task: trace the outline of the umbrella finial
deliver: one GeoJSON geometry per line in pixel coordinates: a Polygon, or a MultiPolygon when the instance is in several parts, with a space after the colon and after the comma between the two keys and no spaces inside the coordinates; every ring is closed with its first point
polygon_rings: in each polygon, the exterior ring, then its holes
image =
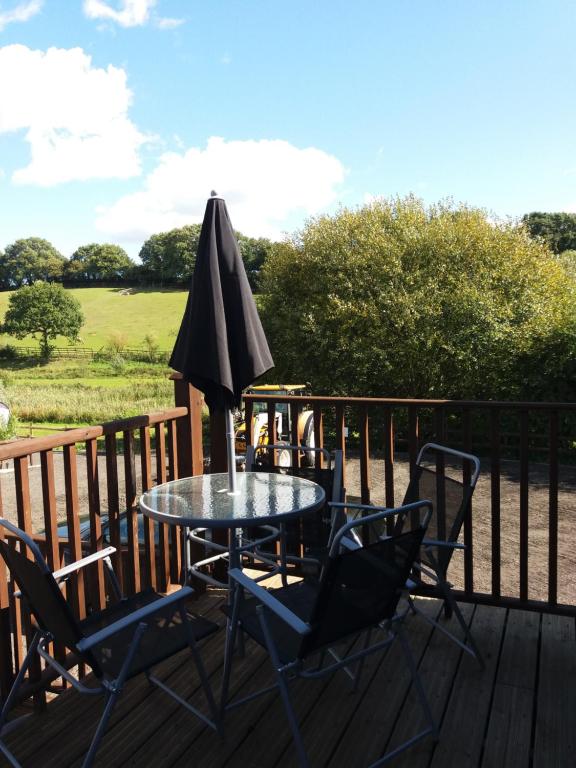
{"type": "Polygon", "coordinates": [[[211,197],[218,197],[218,193],[214,190],[212,190],[210,194],[211,197]]]}

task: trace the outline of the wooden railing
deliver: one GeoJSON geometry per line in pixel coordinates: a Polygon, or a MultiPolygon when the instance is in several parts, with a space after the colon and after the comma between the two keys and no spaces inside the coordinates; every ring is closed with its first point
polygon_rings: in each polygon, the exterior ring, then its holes
{"type": "MultiPolygon", "coordinates": [[[[466,554],[450,573],[462,600],[576,615],[576,588],[572,551],[576,479],[576,404],[485,402],[246,395],[245,400],[248,443],[252,441],[251,426],[255,403],[265,403],[270,436],[274,439],[276,406],[290,409],[291,443],[298,441],[298,414],[306,407],[314,412],[314,445],[342,449],[345,455],[345,484],[349,498],[392,506],[400,503],[420,446],[431,439],[481,456],[482,473],[473,501],[472,516],[464,531],[466,554]]],[[[141,535],[137,523],[137,501],[140,493],[158,482],[203,472],[202,395],[175,376],[175,407],[158,413],[1,445],[0,462],[13,464],[12,470],[0,472],[0,512],[38,539],[51,568],[58,568],[66,557],[74,559],[103,546],[102,517],[109,517],[109,538],[117,550],[115,564],[126,592],[149,586],[166,592],[181,580],[182,547],[177,532],[143,519],[141,535]],[[87,534],[81,537],[80,524],[89,520],[87,534]],[[122,515],[126,515],[126,537],[121,536],[122,515]],[[62,522],[68,530],[57,530],[62,522]]],[[[3,565],[0,569],[0,693],[4,696],[22,660],[31,631],[31,620],[14,595],[3,565]]],[[[97,567],[93,577],[86,575],[70,586],[71,603],[79,616],[106,603],[103,569],[97,567]]],[[[226,471],[225,429],[223,415],[213,414],[210,421],[210,471],[226,471]]],[[[39,666],[30,675],[28,692],[40,691],[46,682],[39,666]]]]}
{"type": "MultiPolygon", "coordinates": [[[[255,439],[250,428],[256,403],[264,404],[268,412],[268,431],[276,443],[274,415],[278,404],[290,408],[291,443],[298,441],[298,414],[305,408],[314,411],[314,445],[345,451],[345,485],[349,498],[391,506],[400,504],[420,446],[431,440],[480,456],[483,470],[473,500],[472,513],[464,531],[465,557],[453,559],[450,574],[462,600],[576,615],[576,577],[573,564],[573,533],[576,516],[576,403],[477,402],[378,398],[312,397],[248,395],[245,400],[249,444],[255,439]]],[[[220,431],[212,434],[212,443],[224,440],[220,431]]]]}
{"type": "MultiPolygon", "coordinates": [[[[0,463],[12,465],[0,475],[0,514],[15,522],[38,542],[52,570],[60,568],[65,559],[75,560],[104,546],[103,522],[109,543],[116,547],[114,566],[124,591],[129,594],[146,587],[168,591],[181,580],[182,550],[178,529],[154,523],[144,516],[139,527],[137,502],[141,493],[155,484],[203,472],[201,394],[177,377],[175,384],[175,407],[160,412],[0,445],[0,463]],[[31,465],[31,455],[40,458],[31,465]]],[[[20,601],[13,596],[14,588],[3,565],[0,569],[0,692],[4,695],[22,661],[31,632],[31,621],[20,601]]],[[[90,574],[81,572],[70,585],[71,604],[78,617],[83,618],[88,611],[105,607],[106,587],[103,568],[100,562],[90,574]]],[[[37,666],[30,676],[28,690],[38,690],[45,682],[37,666]]]]}

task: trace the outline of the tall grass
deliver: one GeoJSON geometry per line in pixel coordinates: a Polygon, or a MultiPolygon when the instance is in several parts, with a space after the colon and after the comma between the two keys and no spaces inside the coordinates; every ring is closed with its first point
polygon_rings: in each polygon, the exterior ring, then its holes
{"type": "Polygon", "coordinates": [[[65,384],[51,383],[46,386],[37,385],[22,385],[7,388],[11,408],[20,421],[37,423],[48,422],[68,424],[90,423],[94,424],[159,410],[173,405],[173,384],[165,377],[146,381],[126,381],[126,385],[114,387],[87,386],[83,384],[65,384]]]}

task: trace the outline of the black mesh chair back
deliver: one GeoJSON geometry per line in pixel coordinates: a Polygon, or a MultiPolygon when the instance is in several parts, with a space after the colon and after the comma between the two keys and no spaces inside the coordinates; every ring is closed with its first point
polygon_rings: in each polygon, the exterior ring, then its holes
{"type": "Polygon", "coordinates": [[[338,641],[357,632],[377,625],[393,616],[423,539],[425,528],[420,527],[386,538],[352,551],[344,551],[330,557],[323,573],[316,605],[311,620],[314,631],[304,639],[301,651],[302,656],[338,641]]]}
{"type": "MultiPolygon", "coordinates": [[[[331,455],[323,449],[306,448],[309,454],[322,453],[328,466],[323,467],[309,466],[278,466],[274,464],[274,451],[268,446],[258,446],[247,454],[247,470],[289,475],[306,479],[316,483],[324,489],[326,496],[325,506],[315,514],[302,516],[286,523],[285,527],[286,554],[297,557],[315,554],[327,548],[331,530],[331,517],[329,507],[330,502],[341,501],[343,496],[342,477],[342,454],[338,450],[331,455]]],[[[281,445],[283,451],[289,450],[294,455],[303,450],[297,446],[281,445]]]]}
{"type": "MultiPolygon", "coordinates": [[[[39,552],[31,551],[32,559],[25,555],[27,544],[20,538],[21,552],[4,540],[0,540],[0,553],[17,584],[39,626],[51,634],[55,640],[73,650],[82,636],[77,621],[50,571],[39,552]]],[[[17,534],[12,534],[17,538],[17,534]]]]}
{"type": "MultiPolygon", "coordinates": [[[[448,542],[456,542],[459,538],[463,523],[470,510],[471,501],[478,475],[477,458],[434,444],[427,444],[422,448],[412,477],[406,492],[403,503],[408,504],[425,498],[432,502],[434,511],[426,535],[426,539],[448,542]]],[[[440,571],[445,575],[454,550],[449,547],[438,551],[437,555],[440,571]]]]}

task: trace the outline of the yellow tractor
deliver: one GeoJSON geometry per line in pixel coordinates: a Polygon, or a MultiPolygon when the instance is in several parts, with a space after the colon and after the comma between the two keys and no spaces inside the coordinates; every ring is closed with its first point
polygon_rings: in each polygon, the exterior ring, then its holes
{"type": "MultiPolygon", "coordinates": [[[[298,418],[298,443],[303,449],[301,459],[304,465],[313,463],[313,454],[303,450],[307,447],[314,447],[314,419],[312,410],[302,410],[298,418]]],[[[253,439],[255,445],[265,445],[269,444],[267,404],[263,402],[255,402],[253,412],[253,439]]],[[[276,444],[291,444],[292,426],[290,422],[290,410],[287,403],[276,403],[275,419],[276,423],[276,444]]],[[[246,390],[246,394],[285,395],[293,395],[304,396],[309,393],[305,385],[298,384],[272,385],[260,385],[251,387],[246,390]]],[[[237,425],[235,431],[235,450],[237,459],[241,463],[246,451],[246,425],[242,416],[241,421],[237,425]]],[[[291,452],[287,450],[279,450],[275,461],[281,466],[291,466],[291,452]]]]}

